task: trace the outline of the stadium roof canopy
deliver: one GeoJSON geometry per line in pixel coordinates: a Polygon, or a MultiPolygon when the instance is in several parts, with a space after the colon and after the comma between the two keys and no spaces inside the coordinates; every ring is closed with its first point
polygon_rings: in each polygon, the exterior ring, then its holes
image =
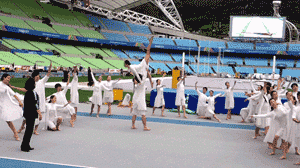
{"type": "Polygon", "coordinates": [[[149,0],[90,0],[90,3],[93,4],[97,5],[110,10],[116,12],[116,11],[120,11],[136,7],[144,4],[149,2],[149,0]]]}

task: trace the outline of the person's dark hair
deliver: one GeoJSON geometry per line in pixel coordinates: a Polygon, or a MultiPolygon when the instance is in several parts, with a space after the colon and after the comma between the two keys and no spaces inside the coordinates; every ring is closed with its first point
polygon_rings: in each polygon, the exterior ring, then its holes
{"type": "Polygon", "coordinates": [[[300,92],[298,90],[297,95],[298,98],[300,96],[300,92]]]}
{"type": "Polygon", "coordinates": [[[225,87],[227,83],[230,83],[228,82],[229,81],[225,82],[225,87]]]}
{"type": "Polygon", "coordinates": [[[288,91],[287,90],[286,95],[290,92],[292,91],[288,91]]]}
{"type": "Polygon", "coordinates": [[[59,88],[57,87],[62,87],[61,84],[57,83],[55,86],[55,89],[59,88]]]}
{"type": "Polygon", "coordinates": [[[266,82],[267,86],[270,87],[273,85],[269,82],[266,82]]]}
{"type": "Polygon", "coordinates": [[[55,95],[51,95],[49,103],[52,103],[52,99],[56,96],[55,95]]]}
{"type": "Polygon", "coordinates": [[[181,79],[180,75],[178,78],[177,76],[177,80],[179,80],[180,77],[181,79]]]}
{"type": "Polygon", "coordinates": [[[129,60],[125,60],[124,63],[128,65],[132,65],[131,64],[129,60]]]}
{"type": "Polygon", "coordinates": [[[268,85],[267,88],[266,86],[267,94],[270,94],[270,87],[268,85]]]}
{"type": "Polygon", "coordinates": [[[157,79],[156,82],[156,87],[158,85],[158,81],[160,81],[160,79],[157,79]]]}
{"type": "Polygon", "coordinates": [[[272,97],[269,101],[269,103],[271,107],[271,111],[275,110],[274,109],[271,105],[271,100],[274,100],[275,101],[272,97]]]}
{"type": "Polygon", "coordinates": [[[35,88],[35,82],[33,78],[29,78],[26,82],[25,85],[25,89],[28,91],[33,91],[35,88]]]}
{"type": "Polygon", "coordinates": [[[203,91],[205,88],[207,92],[208,88],[207,87],[203,87],[203,91]]]}
{"type": "Polygon", "coordinates": [[[275,84],[271,87],[273,87],[273,89],[278,85],[275,84]]]}
{"type": "Polygon", "coordinates": [[[291,86],[292,89],[294,87],[292,86],[297,86],[298,88],[298,84],[297,83],[293,83],[291,86]]]}
{"type": "Polygon", "coordinates": [[[295,101],[294,104],[295,105],[297,105],[297,101],[294,100],[296,100],[295,96],[292,96],[293,100],[295,101]]]}
{"type": "Polygon", "coordinates": [[[34,73],[31,74],[31,76],[33,79],[34,77],[39,75],[39,71],[36,70],[32,72],[34,73]]]}
{"type": "Polygon", "coordinates": [[[259,85],[261,91],[263,88],[263,86],[261,85],[259,85]]]}
{"type": "MultiPolygon", "coordinates": [[[[136,75],[133,80],[134,81],[135,80],[139,83],[141,83],[141,81],[139,81],[139,80],[136,75]]],[[[139,76],[142,81],[143,79],[143,77],[140,73],[139,76]]]]}
{"type": "Polygon", "coordinates": [[[1,78],[1,81],[5,80],[3,79],[11,75],[7,74],[3,74],[1,78]]]}
{"type": "Polygon", "coordinates": [[[272,90],[270,94],[271,96],[273,99],[273,93],[276,92],[277,94],[277,92],[273,90],[273,92],[272,90]]]}
{"type": "Polygon", "coordinates": [[[211,89],[210,92],[214,93],[213,89],[212,91],[211,89]]]}

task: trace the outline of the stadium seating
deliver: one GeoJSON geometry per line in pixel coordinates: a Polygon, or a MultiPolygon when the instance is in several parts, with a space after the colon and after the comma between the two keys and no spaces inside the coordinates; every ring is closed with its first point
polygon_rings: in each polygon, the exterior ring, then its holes
{"type": "Polygon", "coordinates": [[[84,37],[93,38],[100,39],[104,39],[104,37],[98,32],[93,30],[89,30],[83,29],[77,28],[79,29],[75,29],[84,37]]]}
{"type": "Polygon", "coordinates": [[[168,54],[164,53],[159,53],[151,52],[151,58],[155,59],[153,60],[164,61],[174,61],[172,59],[168,54]]]}
{"type": "Polygon", "coordinates": [[[200,56],[200,62],[204,63],[217,64],[217,57],[215,56],[208,56],[210,57],[206,56],[200,56]]]}
{"type": "Polygon", "coordinates": [[[285,44],[273,44],[261,43],[257,43],[256,46],[256,50],[267,50],[282,51],[286,51],[287,49],[287,45],[285,44]]]}
{"type": "Polygon", "coordinates": [[[3,12],[10,13],[13,15],[22,16],[22,17],[26,17],[26,15],[16,6],[15,6],[11,0],[1,0],[0,3],[1,9],[3,12]]]}
{"type": "MultiPolygon", "coordinates": [[[[294,60],[286,59],[276,59],[276,65],[279,64],[286,64],[288,68],[289,67],[291,68],[294,67],[294,60]]],[[[270,61],[271,66],[273,66],[273,59],[271,59],[271,63],[270,61]]]]}
{"type": "MultiPolygon", "coordinates": [[[[219,72],[222,73],[227,73],[231,75],[235,75],[234,74],[232,67],[226,66],[219,66],[219,72]]],[[[214,69],[217,73],[217,66],[213,66],[214,69]]]]}
{"type": "Polygon", "coordinates": [[[245,61],[246,65],[259,66],[267,66],[268,64],[268,60],[266,59],[261,59],[249,58],[245,58],[245,61]]]}
{"type": "MultiPolygon", "coordinates": [[[[212,69],[210,67],[202,65],[199,65],[199,69],[198,73],[213,73],[212,69]]],[[[197,74],[197,67],[196,65],[194,69],[194,66],[191,66],[191,69],[192,67],[197,74]]]]}
{"type": "Polygon", "coordinates": [[[92,22],[88,19],[86,15],[80,12],[74,11],[75,10],[71,11],[82,24],[86,27],[88,27],[89,24],[92,24],[92,22]]]}
{"type": "Polygon", "coordinates": [[[197,47],[197,44],[195,40],[183,39],[175,39],[176,44],[179,46],[185,46],[189,47],[189,46],[193,47],[197,47]]]}
{"type": "Polygon", "coordinates": [[[145,53],[140,51],[133,51],[125,50],[125,51],[129,56],[130,58],[135,59],[141,59],[145,57],[145,53]]]}
{"type": "Polygon", "coordinates": [[[300,44],[290,44],[289,47],[289,51],[300,51],[300,44]]]}
{"type": "Polygon", "coordinates": [[[271,74],[272,72],[272,68],[255,68],[257,69],[257,73],[267,74],[271,74]]]}
{"type": "Polygon", "coordinates": [[[20,0],[12,0],[12,2],[16,4],[26,15],[32,18],[33,18],[33,15],[35,15],[43,17],[47,17],[51,19],[47,13],[43,10],[35,0],[26,0],[28,1],[20,0]]]}
{"type": "Polygon", "coordinates": [[[148,34],[152,34],[151,31],[150,31],[148,26],[135,24],[129,23],[128,24],[129,26],[134,33],[139,33],[148,34]]]}
{"type": "Polygon", "coordinates": [[[128,56],[120,50],[114,49],[112,49],[112,53],[113,52],[120,58],[124,59],[128,59],[128,56]]]}
{"type": "Polygon", "coordinates": [[[130,32],[130,30],[128,26],[127,27],[126,23],[120,21],[112,20],[113,19],[100,18],[100,19],[109,30],[120,31],[126,32],[130,32]]]}
{"type": "Polygon", "coordinates": [[[1,44],[11,49],[12,49],[16,48],[12,46],[8,43],[4,41],[0,41],[3,43],[1,44]]]}
{"type": "Polygon", "coordinates": [[[49,51],[46,49],[55,50],[59,52],[61,52],[61,51],[54,47],[50,44],[42,42],[28,41],[28,43],[29,43],[43,51],[49,51]]]}
{"type": "Polygon", "coordinates": [[[10,64],[14,63],[15,65],[26,66],[33,66],[34,64],[21,58],[21,57],[15,55],[9,52],[0,51],[0,58],[1,60],[10,64]]]}
{"type": "Polygon", "coordinates": [[[128,41],[125,37],[125,36],[121,34],[112,33],[100,32],[107,38],[105,39],[119,41],[124,41],[128,42],[128,41]]]}
{"type": "Polygon", "coordinates": [[[54,33],[57,33],[55,30],[47,25],[40,22],[26,21],[28,24],[36,30],[39,31],[54,33]]]}
{"type": "Polygon", "coordinates": [[[225,42],[217,41],[198,41],[198,44],[202,47],[217,48],[226,48],[225,42]]]}
{"type": "Polygon", "coordinates": [[[104,52],[99,48],[85,47],[79,46],[75,46],[86,54],[89,55],[91,55],[91,53],[99,54],[104,57],[109,57],[108,54],[107,54],[104,52]]]}
{"type": "Polygon", "coordinates": [[[228,49],[246,49],[253,50],[254,48],[254,44],[252,43],[247,43],[233,42],[229,42],[227,43],[228,45],[228,49]]]}
{"type": "MultiPolygon", "coordinates": [[[[17,55],[24,59],[25,60],[26,60],[34,64],[37,63],[38,66],[49,66],[50,64],[50,60],[46,59],[46,58],[36,54],[28,54],[20,53],[16,53],[16,55],[17,55]],[[41,62],[36,62],[39,61],[41,62]]],[[[57,65],[52,65],[55,66],[59,66],[57,65]]],[[[60,67],[60,64],[59,65],[60,67]]]]}
{"type": "Polygon", "coordinates": [[[81,58],[84,60],[88,62],[92,65],[91,68],[102,69],[106,69],[110,68],[111,69],[115,69],[114,67],[108,64],[102,60],[101,59],[89,58],[81,58]],[[93,66],[94,65],[96,66],[93,66]]]}
{"type": "Polygon", "coordinates": [[[124,61],[122,60],[110,60],[106,59],[108,60],[104,60],[109,63],[118,69],[125,69],[124,65],[124,61]]]}
{"type": "Polygon", "coordinates": [[[144,36],[129,35],[126,35],[130,42],[147,43],[146,44],[150,43],[149,42],[149,40],[144,36]]]}
{"type": "Polygon", "coordinates": [[[119,58],[118,56],[109,49],[105,48],[101,48],[104,52],[110,56],[110,57],[119,58]]]}
{"type": "Polygon", "coordinates": [[[296,77],[296,78],[300,77],[299,70],[289,69],[284,69],[282,73],[283,78],[284,77],[287,76],[296,77]]]}
{"type": "Polygon", "coordinates": [[[64,67],[72,67],[75,65],[69,61],[68,61],[62,57],[58,57],[53,55],[44,55],[43,57],[52,61],[53,62],[53,66],[60,66],[60,65],[64,67]],[[58,63],[60,64],[57,64],[58,63]]]}
{"type": "Polygon", "coordinates": [[[5,23],[5,24],[9,26],[23,28],[28,29],[32,29],[29,25],[22,20],[20,19],[12,18],[4,16],[0,16],[0,20],[5,23]]]}
{"type": "Polygon", "coordinates": [[[80,51],[76,48],[74,46],[68,45],[52,44],[52,45],[62,51],[67,54],[83,55],[87,55],[85,54],[84,53],[80,51]]]}
{"type": "Polygon", "coordinates": [[[168,38],[154,38],[153,40],[153,44],[170,45],[175,45],[172,39],[168,38]]]}
{"type": "Polygon", "coordinates": [[[243,61],[242,58],[232,57],[223,57],[225,58],[221,57],[221,61],[223,64],[227,64],[229,61],[233,61],[237,63],[239,65],[243,65],[243,61]]]}
{"type": "Polygon", "coordinates": [[[93,16],[91,15],[87,15],[88,19],[95,25],[93,26],[98,26],[96,25],[100,26],[101,29],[106,29],[104,25],[102,24],[98,18],[98,17],[93,16]]]}
{"type": "Polygon", "coordinates": [[[252,74],[254,73],[254,69],[253,68],[243,67],[235,67],[236,71],[241,73],[245,73],[252,74]]]}
{"type": "MultiPolygon", "coordinates": [[[[167,72],[171,70],[163,63],[159,63],[151,62],[148,64],[156,70],[160,68],[162,71],[166,71],[167,72]]],[[[134,64],[139,64],[139,62],[138,62],[134,64]]]]}
{"type": "Polygon", "coordinates": [[[26,42],[27,41],[20,40],[4,39],[2,40],[5,41],[7,43],[8,43],[16,49],[20,49],[33,50],[39,50],[39,49],[26,42]]]}
{"type": "Polygon", "coordinates": [[[91,67],[91,68],[95,69],[99,69],[99,67],[93,65],[85,61],[81,58],[77,57],[63,57],[61,58],[65,59],[70,62],[74,64],[72,65],[80,65],[85,68],[91,67]]]}
{"type": "Polygon", "coordinates": [[[53,27],[59,34],[70,35],[81,36],[75,29],[71,27],[67,27],[55,25],[53,25],[53,27]]]}

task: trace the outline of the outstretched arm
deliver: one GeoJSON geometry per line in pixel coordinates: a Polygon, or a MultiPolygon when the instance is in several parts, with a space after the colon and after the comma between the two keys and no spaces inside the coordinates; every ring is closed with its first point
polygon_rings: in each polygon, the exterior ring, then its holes
{"type": "Polygon", "coordinates": [[[274,116],[276,114],[272,113],[267,113],[267,114],[253,115],[254,118],[270,118],[274,116]]]}
{"type": "Polygon", "coordinates": [[[9,86],[13,89],[15,89],[19,91],[26,92],[28,91],[24,88],[21,88],[13,86],[9,86]]]}
{"type": "Polygon", "coordinates": [[[52,62],[50,62],[50,66],[48,70],[47,76],[50,77],[52,66],[52,62]]]}
{"type": "Polygon", "coordinates": [[[221,96],[223,94],[220,93],[214,96],[213,97],[214,99],[221,96]]]}
{"type": "Polygon", "coordinates": [[[68,80],[66,86],[63,91],[64,93],[65,94],[66,94],[69,88],[68,86],[70,82],[70,74],[68,74],[68,80]]]}
{"type": "Polygon", "coordinates": [[[231,90],[232,92],[236,84],[236,81],[235,81],[233,87],[232,85],[231,90]]]}
{"type": "Polygon", "coordinates": [[[152,44],[154,36],[152,36],[149,41],[150,42],[147,48],[147,53],[145,57],[145,60],[147,64],[149,64],[150,56],[150,51],[152,44]]]}
{"type": "Polygon", "coordinates": [[[92,79],[95,84],[97,82],[91,69],[90,70],[92,79]]]}

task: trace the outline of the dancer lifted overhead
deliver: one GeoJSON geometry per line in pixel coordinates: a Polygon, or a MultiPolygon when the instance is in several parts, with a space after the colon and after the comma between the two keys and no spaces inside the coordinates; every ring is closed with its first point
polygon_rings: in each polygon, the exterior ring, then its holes
{"type": "Polygon", "coordinates": [[[3,74],[1,78],[0,87],[0,118],[5,121],[6,121],[8,125],[13,132],[14,134],[14,138],[18,141],[20,140],[18,136],[17,130],[16,130],[12,121],[22,118],[23,114],[23,108],[22,110],[23,104],[20,99],[16,96],[16,93],[12,91],[12,89],[8,86],[11,78],[9,74],[3,74]],[[18,103],[13,100],[13,96],[18,102],[18,103]]]}
{"type": "Polygon", "coordinates": [[[185,101],[185,95],[184,91],[185,91],[183,82],[186,77],[186,74],[183,78],[179,77],[177,79],[178,81],[177,86],[177,90],[176,95],[175,104],[177,107],[178,113],[178,117],[180,117],[180,106],[182,106],[184,113],[184,117],[187,118],[189,117],[186,116],[185,101]]]}
{"type": "Polygon", "coordinates": [[[115,84],[121,80],[121,78],[120,78],[116,81],[111,81],[111,76],[109,76],[108,75],[107,80],[104,84],[104,85],[107,89],[108,90],[104,90],[104,100],[103,98],[104,103],[107,103],[108,105],[107,115],[110,116],[111,114],[111,106],[114,100],[114,96],[113,89],[115,84]]]}
{"type": "MultiPolygon", "coordinates": [[[[38,71],[34,71],[31,76],[35,81],[36,86],[34,90],[39,96],[40,100],[39,99],[40,105],[40,110],[43,116],[44,114],[45,116],[46,108],[46,104],[45,89],[45,85],[49,78],[51,74],[52,64],[52,62],[50,62],[50,66],[46,75],[46,76],[41,79],[40,80],[40,75],[38,71]]],[[[35,121],[35,125],[34,134],[36,135],[40,134],[37,131],[40,122],[37,118],[35,121]]],[[[27,92],[28,91],[24,88],[22,88],[11,86],[11,88],[16,89],[23,92],[27,92]]],[[[18,131],[19,134],[25,127],[26,122],[24,119],[21,127],[18,131]]],[[[45,117],[46,116],[42,117],[45,118],[45,117]]]]}
{"type": "Polygon", "coordinates": [[[163,87],[166,85],[162,85],[162,84],[164,80],[164,78],[166,74],[164,72],[162,79],[157,79],[157,95],[155,99],[155,101],[153,109],[153,114],[151,115],[154,115],[155,108],[162,107],[162,111],[161,116],[164,117],[165,117],[164,113],[165,103],[163,92],[163,87]]]}
{"type": "Polygon", "coordinates": [[[145,116],[147,111],[146,100],[145,95],[146,97],[145,90],[146,92],[145,85],[146,78],[145,77],[144,79],[142,75],[139,75],[139,78],[144,80],[140,81],[136,76],[133,80],[133,81],[135,85],[135,89],[133,97],[133,105],[132,110],[133,108],[132,115],[133,115],[132,120],[132,129],[136,129],[135,123],[137,115],[141,115],[142,116],[142,120],[144,127],[144,131],[150,131],[151,129],[147,127],[146,122],[146,116],[145,116]]]}
{"type": "Polygon", "coordinates": [[[198,90],[197,85],[198,82],[196,82],[195,85],[195,90],[197,91],[198,95],[197,113],[198,116],[205,116],[207,106],[206,101],[208,97],[206,96],[207,88],[208,87],[203,87],[203,93],[202,93],[198,90]]]}
{"type": "Polygon", "coordinates": [[[100,77],[99,75],[98,82],[95,78],[93,73],[89,67],[90,73],[91,71],[91,76],[94,83],[93,86],[94,86],[93,91],[92,102],[91,111],[90,115],[92,115],[95,103],[98,107],[97,116],[96,115],[97,119],[99,117],[100,109],[103,103],[102,100],[102,90],[104,89],[110,91],[112,91],[103,85],[105,84],[102,81],[102,74],[100,77]]]}
{"type": "Polygon", "coordinates": [[[138,74],[141,74],[144,80],[145,79],[146,79],[148,75],[150,83],[152,88],[153,88],[153,84],[151,75],[148,69],[149,69],[150,51],[154,36],[152,36],[149,41],[151,41],[150,42],[147,48],[147,52],[145,57],[139,65],[131,65],[131,63],[127,60],[125,60],[124,65],[124,66],[130,70],[136,78],[140,80],[138,81],[142,81],[142,80],[138,74]]]}
{"type": "Polygon", "coordinates": [[[226,120],[231,119],[231,109],[235,108],[234,107],[234,103],[233,90],[236,84],[236,82],[235,80],[233,87],[230,87],[230,84],[231,83],[227,82],[225,84],[227,88],[227,90],[225,92],[225,109],[229,110],[228,111],[226,120]]]}
{"type": "Polygon", "coordinates": [[[215,106],[215,99],[220,96],[225,96],[220,94],[222,93],[216,94],[218,95],[213,96],[214,92],[213,90],[210,90],[210,95],[211,96],[207,97],[206,101],[208,102],[207,107],[205,112],[205,116],[201,116],[197,118],[204,119],[211,119],[213,117],[219,122],[220,122],[222,121],[218,118],[217,117],[215,113],[214,114],[215,106]]]}

